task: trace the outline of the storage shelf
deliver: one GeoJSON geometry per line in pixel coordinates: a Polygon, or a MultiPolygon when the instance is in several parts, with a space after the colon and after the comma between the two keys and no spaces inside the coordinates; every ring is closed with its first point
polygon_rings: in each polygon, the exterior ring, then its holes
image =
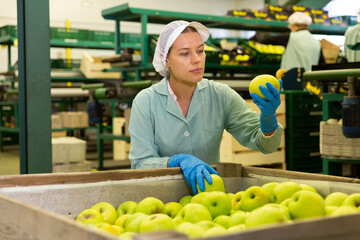
{"type": "MultiPolygon", "coordinates": [[[[101,15],[106,19],[121,21],[140,22],[143,15],[146,15],[148,23],[165,24],[175,20],[182,19],[192,21],[199,21],[207,27],[212,28],[247,30],[281,32],[289,31],[287,22],[281,21],[268,21],[261,19],[248,19],[239,17],[227,16],[221,16],[189,13],[169,11],[164,11],[149,9],[137,8],[129,7],[129,4],[124,4],[119,6],[103,10],[101,15]]],[[[320,34],[339,35],[344,35],[346,28],[338,26],[326,26],[315,24],[311,24],[309,28],[312,33],[320,34]]]]}

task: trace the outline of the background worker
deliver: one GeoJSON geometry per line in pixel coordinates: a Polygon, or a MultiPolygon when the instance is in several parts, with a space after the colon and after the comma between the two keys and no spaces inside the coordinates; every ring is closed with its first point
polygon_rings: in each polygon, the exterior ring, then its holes
{"type": "Polygon", "coordinates": [[[264,44],[273,44],[286,46],[285,51],[282,56],[280,68],[287,70],[295,68],[304,68],[305,72],[311,70],[311,66],[320,64],[325,63],[322,53],[321,48],[320,42],[314,38],[308,29],[312,21],[311,17],[306,14],[302,12],[295,12],[289,16],[288,20],[291,33],[287,33],[275,35],[271,35],[267,33],[258,33],[251,39],[264,44]]]}
{"type": "Polygon", "coordinates": [[[132,169],[154,168],[181,167],[183,173],[194,194],[197,194],[196,183],[202,192],[204,189],[204,177],[210,185],[212,181],[210,174],[218,173],[208,165],[218,163],[220,159],[220,145],[225,128],[241,144],[251,149],[267,153],[275,152],[280,143],[283,128],[277,121],[275,112],[280,103],[280,92],[270,84],[266,85],[269,90],[260,85],[260,89],[267,99],[263,100],[255,94],[256,102],[261,110],[261,114],[252,111],[242,97],[227,85],[203,79],[205,67],[205,59],[204,42],[209,38],[209,30],[199,22],[173,21],[164,27],[160,34],[155,51],[153,62],[156,71],[164,77],[160,82],[140,92],[133,101],[129,129],[131,137],[131,146],[129,155],[132,169]]]}
{"type": "Polygon", "coordinates": [[[356,43],[360,43],[360,10],[359,8],[357,15],[357,20],[358,24],[348,27],[345,33],[344,53],[345,57],[346,58],[348,62],[356,62],[360,61],[360,50],[354,50],[350,49],[348,45],[355,45],[356,43]]]}

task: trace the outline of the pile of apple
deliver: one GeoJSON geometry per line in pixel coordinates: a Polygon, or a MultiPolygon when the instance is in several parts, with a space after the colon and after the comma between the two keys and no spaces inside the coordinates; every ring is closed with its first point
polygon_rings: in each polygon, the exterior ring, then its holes
{"type": "Polygon", "coordinates": [[[289,181],[283,182],[270,182],[260,186],[251,186],[244,191],[240,191],[235,194],[231,193],[225,193],[224,181],[217,175],[212,175],[213,184],[209,185],[205,180],[205,192],[200,192],[194,196],[188,195],[183,197],[177,202],[168,202],[164,204],[161,200],[153,197],[148,197],[137,203],[133,201],[127,201],[120,204],[117,209],[109,203],[101,202],[83,211],[77,216],[76,221],[113,234],[125,239],[130,239],[136,234],[159,231],[174,230],[187,235],[191,238],[200,238],[239,232],[272,224],[290,224],[295,220],[315,217],[336,216],[347,214],[358,213],[360,204],[360,193],[349,195],[339,192],[332,193],[324,199],[312,186],[289,181]]]}

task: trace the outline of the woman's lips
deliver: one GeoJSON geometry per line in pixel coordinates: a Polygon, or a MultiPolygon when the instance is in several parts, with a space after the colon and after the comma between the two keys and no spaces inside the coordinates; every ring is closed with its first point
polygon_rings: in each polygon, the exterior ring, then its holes
{"type": "Polygon", "coordinates": [[[195,73],[199,73],[203,71],[202,70],[201,68],[196,68],[198,69],[194,69],[189,72],[195,73]]]}

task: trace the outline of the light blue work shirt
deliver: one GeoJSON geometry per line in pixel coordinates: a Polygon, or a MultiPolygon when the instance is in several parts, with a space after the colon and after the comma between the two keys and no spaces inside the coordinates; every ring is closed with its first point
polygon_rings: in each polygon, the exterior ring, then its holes
{"type": "Polygon", "coordinates": [[[318,65],[319,60],[321,51],[321,45],[319,41],[315,39],[309,31],[305,29],[294,32],[291,31],[289,39],[281,60],[281,68],[288,70],[295,68],[304,68],[305,72],[311,70],[312,65],[318,65]]]}
{"type": "Polygon", "coordinates": [[[260,130],[259,114],[252,111],[243,98],[227,85],[204,79],[198,82],[191,101],[186,118],[183,115],[179,107],[169,93],[167,86],[166,77],[162,81],[138,93],[133,101],[129,127],[131,138],[131,146],[129,155],[132,169],[153,168],[166,168],[169,158],[176,154],[191,154],[210,165],[220,162],[220,146],[224,129],[234,136],[237,141],[242,145],[254,150],[258,150],[264,153],[270,153],[276,151],[280,144],[283,128],[279,123],[278,130],[270,137],[265,137],[260,130]]]}

